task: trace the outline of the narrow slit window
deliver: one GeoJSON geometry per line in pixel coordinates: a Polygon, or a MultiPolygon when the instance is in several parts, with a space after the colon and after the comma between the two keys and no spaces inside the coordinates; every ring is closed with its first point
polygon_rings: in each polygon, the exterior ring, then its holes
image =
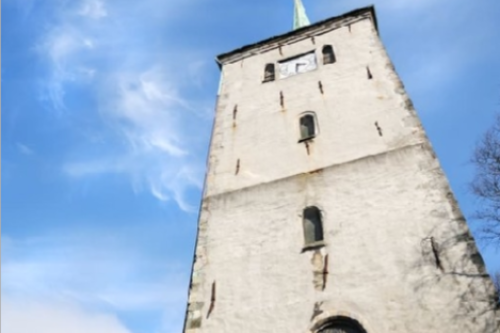
{"type": "Polygon", "coordinates": [[[311,206],[304,209],[303,214],[303,221],[304,235],[305,245],[311,245],[323,241],[323,229],[322,224],[321,213],[319,209],[315,206],[311,206]]]}
{"type": "Polygon", "coordinates": [[[271,63],[265,66],[264,77],[264,82],[274,81],[275,79],[275,65],[271,63]]]}
{"type": "Polygon", "coordinates": [[[371,72],[369,67],[367,66],[366,68],[367,72],[367,76],[370,81],[373,77],[372,73],[371,72]]]}
{"type": "Polygon", "coordinates": [[[305,140],[310,139],[316,136],[315,114],[305,114],[307,115],[303,115],[300,119],[300,141],[304,141],[305,140]]]}
{"type": "Polygon", "coordinates": [[[322,52],[323,56],[323,65],[335,63],[336,61],[336,60],[333,48],[331,45],[325,45],[323,48],[322,52]]]}

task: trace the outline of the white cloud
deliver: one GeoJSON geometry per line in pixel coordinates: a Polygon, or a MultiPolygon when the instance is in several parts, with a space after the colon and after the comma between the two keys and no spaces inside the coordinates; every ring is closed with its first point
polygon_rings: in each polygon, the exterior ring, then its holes
{"type": "MultiPolygon", "coordinates": [[[[163,311],[169,319],[167,323],[160,323],[159,319],[147,325],[159,327],[165,325],[168,332],[175,325],[181,325],[185,307],[188,276],[188,263],[178,263],[174,260],[166,258],[164,254],[169,251],[158,252],[157,244],[148,249],[144,244],[144,239],[150,244],[154,242],[156,235],[175,235],[162,227],[148,225],[149,232],[142,230],[142,226],[136,230],[115,229],[111,230],[61,230],[56,234],[48,234],[32,238],[18,239],[2,235],[1,331],[7,333],[25,333],[29,332],[50,333],[66,332],[77,333],[127,333],[132,332],[118,319],[117,314],[126,314],[129,320],[144,313],[148,319],[163,311]]],[[[177,226],[176,235],[180,234],[177,226]]],[[[161,242],[165,244],[163,236],[161,242]]]]}
{"type": "Polygon", "coordinates": [[[72,162],[68,163],[63,166],[63,170],[69,175],[75,177],[80,177],[90,175],[100,174],[105,173],[124,172],[124,168],[123,166],[128,161],[124,160],[121,161],[114,159],[103,159],[99,160],[88,160],[81,162],[72,162]]]}
{"type": "Polygon", "coordinates": [[[201,160],[193,156],[190,150],[192,146],[189,132],[185,130],[187,121],[196,121],[197,115],[190,111],[190,105],[180,97],[176,89],[170,82],[168,71],[160,66],[154,66],[146,71],[136,70],[120,71],[114,76],[110,76],[102,87],[103,95],[99,105],[101,118],[112,128],[119,138],[125,139],[125,151],[111,157],[85,158],[67,162],[63,168],[66,173],[74,177],[82,177],[107,173],[121,173],[129,176],[137,182],[145,184],[154,196],[161,201],[174,200],[184,211],[194,211],[194,207],[185,200],[185,191],[191,187],[200,189],[203,175],[201,160]]]}
{"type": "Polygon", "coordinates": [[[85,1],[84,1],[81,8],[79,12],[79,15],[87,17],[94,19],[97,19],[102,18],[107,16],[107,12],[105,6],[105,5],[102,1],[96,0],[87,0],[85,1]]]}
{"type": "Polygon", "coordinates": [[[114,315],[104,313],[99,313],[86,311],[73,304],[65,302],[61,303],[45,302],[5,297],[2,293],[1,322],[1,331],[4,333],[26,333],[30,332],[45,333],[112,333],[131,333],[114,315]]]}
{"type": "Polygon", "coordinates": [[[19,151],[20,152],[25,155],[30,155],[34,154],[34,151],[32,149],[25,145],[19,142],[17,142],[16,145],[19,151]]]}
{"type": "MultiPolygon", "coordinates": [[[[80,233],[70,232],[25,239],[13,239],[2,236],[2,296],[11,297],[21,301],[36,299],[51,303],[65,301],[91,308],[107,309],[111,311],[119,311],[175,309],[183,305],[186,292],[187,271],[188,263],[181,264],[173,260],[167,260],[164,255],[150,252],[140,239],[133,239],[132,235],[137,235],[137,230],[130,230],[126,232],[108,231],[88,231],[80,230],[80,233]]],[[[156,227],[150,226],[153,231],[144,233],[149,243],[157,241],[154,236],[156,227]]],[[[162,233],[169,231],[161,227],[162,233]]]]}
{"type": "Polygon", "coordinates": [[[88,40],[82,37],[80,31],[71,25],[54,26],[47,31],[41,41],[37,46],[37,50],[41,56],[49,61],[51,70],[48,79],[43,79],[44,96],[43,98],[51,103],[53,109],[59,113],[66,109],[64,100],[65,98],[66,84],[73,82],[78,79],[79,75],[78,67],[77,63],[81,61],[80,57],[82,50],[88,48],[88,40]]]}
{"type": "Polygon", "coordinates": [[[21,15],[23,20],[27,19],[32,12],[34,7],[35,3],[38,0],[5,0],[3,1],[4,5],[14,4],[20,11],[23,14],[21,15]]]}
{"type": "Polygon", "coordinates": [[[94,42],[90,39],[84,39],[83,42],[86,47],[90,49],[94,48],[94,42]]]}
{"type": "Polygon", "coordinates": [[[207,61],[201,60],[190,63],[187,69],[193,83],[194,84],[198,87],[202,87],[203,84],[206,78],[207,71],[206,70],[206,66],[208,65],[207,61]]]}
{"type": "Polygon", "coordinates": [[[79,66],[78,71],[83,77],[87,77],[88,79],[92,79],[96,73],[96,70],[92,68],[84,67],[80,67],[79,66]]]}
{"type": "Polygon", "coordinates": [[[190,188],[200,188],[203,175],[203,158],[199,157],[198,135],[203,132],[208,139],[208,126],[203,130],[198,126],[208,119],[200,102],[186,97],[186,87],[201,86],[204,66],[191,51],[185,51],[191,60],[186,63],[187,72],[181,71],[177,63],[186,59],[178,50],[163,48],[159,50],[147,40],[151,27],[156,26],[156,31],[164,30],[167,21],[163,15],[151,15],[153,8],[161,3],[155,0],[142,3],[127,1],[119,5],[90,0],[78,4],[76,13],[70,6],[59,11],[57,23],[47,29],[42,36],[38,48],[40,55],[50,62],[50,74],[43,80],[45,99],[58,114],[70,114],[65,102],[71,99],[67,93],[73,85],[85,90],[96,104],[87,111],[87,118],[98,118],[106,137],[111,137],[103,154],[98,148],[93,153],[72,151],[62,168],[66,175],[79,178],[109,173],[119,173],[130,178],[133,190],[139,192],[144,188],[161,201],[173,200],[184,210],[195,210],[185,197],[190,188]],[[111,17],[105,20],[94,20],[105,16],[109,12],[115,12],[128,19],[125,25],[111,17]],[[144,24],[144,17],[148,17],[148,25],[144,24]]]}
{"type": "Polygon", "coordinates": [[[173,86],[168,82],[168,74],[162,67],[150,69],[144,72],[135,72],[128,75],[121,75],[111,78],[111,82],[115,86],[109,87],[114,90],[114,96],[106,96],[104,111],[108,115],[114,118],[128,138],[133,147],[146,151],[155,149],[176,157],[186,155],[187,151],[182,146],[179,118],[179,113],[185,112],[186,102],[181,99],[173,86]]]}
{"type": "Polygon", "coordinates": [[[78,36],[78,32],[68,27],[64,27],[59,29],[54,29],[47,37],[45,45],[45,51],[48,52],[49,56],[54,63],[59,66],[64,59],[79,50],[83,45],[80,41],[80,39],[78,36]]]}

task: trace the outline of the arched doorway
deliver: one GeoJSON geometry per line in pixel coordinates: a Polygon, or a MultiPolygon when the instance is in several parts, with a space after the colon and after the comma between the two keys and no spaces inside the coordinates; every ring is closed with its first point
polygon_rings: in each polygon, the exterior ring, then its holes
{"type": "Polygon", "coordinates": [[[317,333],[368,333],[363,328],[356,320],[346,317],[337,317],[326,320],[320,327],[317,331],[317,333]]]}

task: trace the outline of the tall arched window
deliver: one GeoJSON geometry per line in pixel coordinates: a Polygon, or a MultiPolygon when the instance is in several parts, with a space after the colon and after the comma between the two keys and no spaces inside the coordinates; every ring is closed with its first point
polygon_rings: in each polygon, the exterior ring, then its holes
{"type": "Polygon", "coordinates": [[[330,320],[320,328],[317,332],[320,333],[366,333],[366,330],[356,321],[350,318],[344,317],[337,317],[331,320],[330,320]]]}
{"type": "Polygon", "coordinates": [[[317,133],[315,114],[313,112],[309,112],[300,117],[300,141],[302,141],[310,139],[315,137],[317,133]]]}
{"type": "Polygon", "coordinates": [[[275,65],[272,63],[268,63],[270,64],[266,64],[265,68],[264,77],[264,82],[273,81],[275,80],[275,65]]]}
{"type": "Polygon", "coordinates": [[[323,228],[322,224],[321,213],[319,209],[315,206],[311,206],[304,209],[303,214],[303,225],[304,233],[305,245],[311,245],[323,241],[323,228]]]}
{"type": "Polygon", "coordinates": [[[336,62],[336,60],[333,48],[331,45],[325,45],[322,50],[323,58],[323,64],[331,64],[336,62]]]}

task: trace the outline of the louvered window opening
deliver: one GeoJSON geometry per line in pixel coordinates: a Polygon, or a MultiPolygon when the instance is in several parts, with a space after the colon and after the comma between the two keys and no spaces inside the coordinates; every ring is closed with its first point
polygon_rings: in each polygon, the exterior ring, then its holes
{"type": "Polygon", "coordinates": [[[275,80],[275,65],[273,64],[267,64],[265,67],[264,78],[264,82],[273,81],[275,80]]]}
{"type": "Polygon", "coordinates": [[[303,215],[305,245],[313,244],[318,242],[323,241],[323,230],[320,210],[316,207],[309,207],[304,210],[303,215]]]}
{"type": "Polygon", "coordinates": [[[301,140],[304,140],[312,138],[316,135],[315,123],[314,116],[310,114],[303,116],[300,119],[300,124],[301,140]]]}
{"type": "Polygon", "coordinates": [[[336,62],[336,59],[333,48],[331,45],[325,45],[323,48],[322,52],[323,56],[323,63],[324,65],[328,64],[332,64],[336,62]]]}

